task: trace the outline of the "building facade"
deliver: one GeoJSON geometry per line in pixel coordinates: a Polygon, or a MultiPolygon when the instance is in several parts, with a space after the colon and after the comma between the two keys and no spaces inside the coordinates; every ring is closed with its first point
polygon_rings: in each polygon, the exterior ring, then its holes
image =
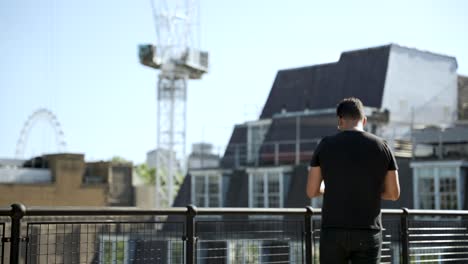
{"type": "Polygon", "coordinates": [[[414,207],[412,151],[412,130],[436,124],[447,128],[455,125],[463,114],[464,97],[466,80],[457,74],[457,60],[453,57],[391,44],[373,48],[343,52],[337,62],[278,71],[272,87],[259,119],[236,125],[218,168],[198,168],[190,170],[174,204],[179,207],[190,203],[204,207],[302,207],[307,205],[320,206],[320,199],[309,200],[304,191],[308,170],[308,163],[316,146],[323,137],[337,133],[335,111],[336,104],[345,97],[358,97],[363,101],[369,121],[365,129],[385,139],[395,151],[400,167],[400,179],[402,187],[401,199],[395,203],[382,202],[384,207],[414,207]]]}
{"type": "Polygon", "coordinates": [[[411,163],[413,183],[413,194],[414,208],[419,209],[465,210],[468,209],[467,197],[466,192],[468,183],[466,179],[468,175],[468,125],[459,125],[445,129],[434,127],[427,128],[420,130],[414,132],[414,158],[411,163]]]}
{"type": "Polygon", "coordinates": [[[131,163],[95,162],[86,163],[82,154],[55,154],[46,155],[28,160],[0,160],[0,206],[8,206],[13,203],[20,202],[29,206],[134,206],[134,192],[132,184],[132,178],[133,168],[131,163]]]}

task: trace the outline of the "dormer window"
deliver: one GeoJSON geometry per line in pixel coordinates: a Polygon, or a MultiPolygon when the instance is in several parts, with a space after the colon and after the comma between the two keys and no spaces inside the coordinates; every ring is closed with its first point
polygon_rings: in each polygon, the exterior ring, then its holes
{"type": "Polygon", "coordinates": [[[462,163],[457,161],[439,161],[437,162],[416,162],[412,163],[413,170],[414,206],[417,209],[455,210],[460,210],[463,208],[462,199],[463,195],[462,195],[464,183],[463,184],[464,179],[461,175],[461,169],[462,163]]]}
{"type": "Polygon", "coordinates": [[[284,168],[280,167],[270,168],[255,169],[249,170],[249,207],[260,208],[279,208],[284,207],[284,168]]]}
{"type": "Polygon", "coordinates": [[[193,204],[200,207],[222,207],[222,175],[221,171],[213,170],[202,170],[198,171],[190,171],[191,179],[191,188],[192,193],[191,198],[193,204]]]}

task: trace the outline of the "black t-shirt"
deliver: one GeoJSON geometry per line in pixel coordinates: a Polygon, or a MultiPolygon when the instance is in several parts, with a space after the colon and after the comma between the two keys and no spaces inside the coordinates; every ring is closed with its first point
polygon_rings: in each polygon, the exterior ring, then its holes
{"type": "Polygon", "coordinates": [[[324,137],[314,152],[310,165],[313,167],[320,166],[325,185],[322,212],[322,228],[378,229],[382,229],[380,209],[381,195],[383,191],[385,176],[388,170],[394,170],[398,169],[393,153],[383,140],[369,133],[361,131],[350,130],[341,132],[333,136],[324,137]]]}

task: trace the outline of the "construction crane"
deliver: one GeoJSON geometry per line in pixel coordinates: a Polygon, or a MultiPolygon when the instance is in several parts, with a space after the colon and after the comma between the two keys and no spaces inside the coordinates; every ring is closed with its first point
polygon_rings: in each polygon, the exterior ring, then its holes
{"type": "Polygon", "coordinates": [[[156,159],[156,207],[164,207],[171,206],[175,195],[175,178],[179,175],[185,175],[186,141],[186,123],[187,81],[193,79],[201,79],[202,75],[208,72],[208,52],[200,51],[198,38],[199,24],[199,7],[196,0],[150,0],[156,31],[156,44],[149,44],[139,45],[139,57],[141,64],[159,71],[157,86],[157,136],[156,159]]]}

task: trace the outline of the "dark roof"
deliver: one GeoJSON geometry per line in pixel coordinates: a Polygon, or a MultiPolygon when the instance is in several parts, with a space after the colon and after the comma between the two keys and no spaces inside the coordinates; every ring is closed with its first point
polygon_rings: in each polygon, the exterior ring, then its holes
{"type": "Polygon", "coordinates": [[[285,204],[284,204],[286,208],[302,208],[306,206],[310,205],[310,199],[307,197],[305,187],[307,183],[308,167],[307,165],[299,165],[294,167],[292,172],[290,181],[290,185],[285,187],[288,188],[289,186],[288,194],[285,200],[285,204]]]}
{"type": "Polygon", "coordinates": [[[191,179],[190,174],[187,174],[181,186],[180,187],[178,192],[173,202],[173,206],[180,207],[184,207],[191,203],[191,179]]]}
{"type": "Polygon", "coordinates": [[[382,103],[383,91],[385,83],[388,61],[391,45],[347,52],[342,53],[339,62],[292,69],[282,70],[278,72],[272,88],[269,95],[259,119],[270,118],[275,114],[280,113],[284,107],[288,112],[295,112],[304,110],[305,108],[314,109],[335,108],[337,103],[343,98],[352,96],[360,98],[366,106],[380,108],[382,103]]]}
{"type": "Polygon", "coordinates": [[[222,206],[229,207],[248,207],[248,175],[245,170],[234,170],[230,178],[229,185],[225,199],[224,205],[222,206]]]}
{"type": "MultiPolygon", "coordinates": [[[[191,199],[191,178],[190,174],[187,174],[182,184],[179,189],[175,198],[173,202],[172,207],[185,207],[190,204],[192,204],[191,199]]],[[[163,226],[163,230],[168,232],[177,230],[178,226],[175,222],[183,222],[185,218],[183,215],[169,215],[166,222],[163,226]]]]}
{"type": "Polygon", "coordinates": [[[244,157],[247,155],[245,146],[247,142],[247,126],[243,124],[241,125],[237,125],[235,126],[230,139],[227,147],[223,156],[221,160],[221,167],[226,168],[234,167],[236,164],[236,156],[240,156],[244,157]]]}
{"type": "Polygon", "coordinates": [[[295,141],[298,133],[301,140],[310,140],[324,137],[325,136],[334,134],[338,132],[336,124],[336,114],[324,114],[322,115],[314,115],[310,116],[304,115],[300,116],[278,117],[273,118],[269,129],[265,137],[264,143],[283,141],[295,141]],[[299,132],[296,131],[297,125],[296,123],[299,123],[299,132]]]}

